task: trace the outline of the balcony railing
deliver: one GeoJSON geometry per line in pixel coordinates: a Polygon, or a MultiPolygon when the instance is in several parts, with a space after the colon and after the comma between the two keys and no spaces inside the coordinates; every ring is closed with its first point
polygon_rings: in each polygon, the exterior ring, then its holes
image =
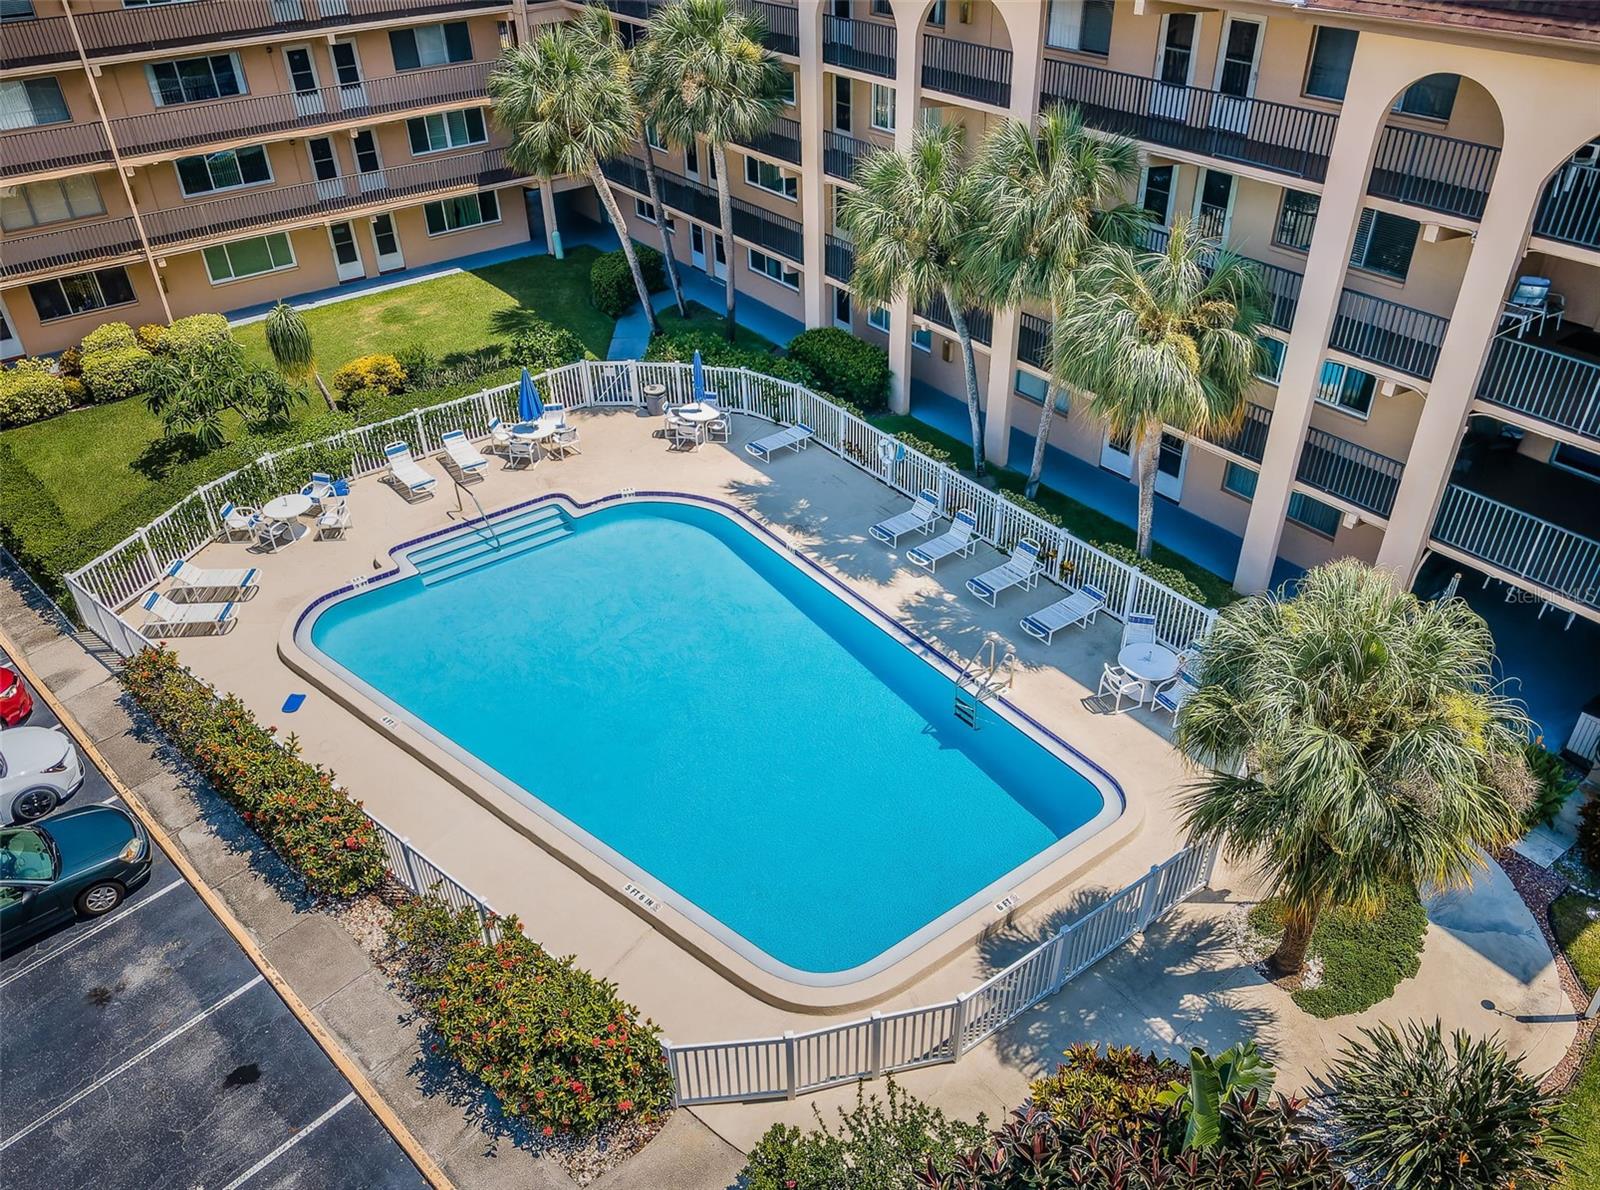
{"type": "MultiPolygon", "coordinates": [[[[797,263],[803,261],[803,237],[801,223],[734,197],[732,201],[734,235],[780,254],[797,263]]],[[[720,215],[716,190],[670,171],[657,170],[662,201],[665,205],[714,228],[720,227],[720,215]]],[[[643,162],[629,156],[609,159],[603,163],[603,171],[608,178],[647,200],[649,193],[643,162]]]]}
{"type": "Polygon", "coordinates": [[[1047,318],[1024,311],[1020,316],[1018,351],[1018,359],[1044,371],[1049,371],[1049,347],[1051,332],[1051,323],[1047,318]]]}
{"type": "MultiPolygon", "coordinates": [[[[987,346],[991,345],[993,320],[992,311],[974,308],[965,311],[964,315],[969,333],[975,342],[987,346]]],[[[931,301],[916,311],[917,315],[949,330],[954,334],[954,326],[948,306],[942,295],[935,295],[931,301]]]]}
{"type": "Polygon", "coordinates": [[[55,123],[0,132],[0,177],[13,177],[41,170],[88,165],[110,160],[110,150],[105,138],[103,128],[99,123],[55,123]]]}
{"type": "Polygon", "coordinates": [[[1539,236],[1584,247],[1600,249],[1600,166],[1569,163],[1554,175],[1546,188],[1533,222],[1533,233],[1539,236]]]}
{"type": "Polygon", "coordinates": [[[130,215],[119,218],[79,224],[55,230],[14,237],[7,236],[0,252],[0,275],[8,279],[53,271],[73,264],[106,262],[141,253],[136,225],[130,215]]]}
{"type": "Polygon", "coordinates": [[[665,6],[668,0],[605,0],[607,8],[614,14],[642,22],[648,21],[659,9],[665,6]]]}
{"type": "Polygon", "coordinates": [[[1084,64],[1051,59],[1044,62],[1041,103],[1077,104],[1091,127],[1160,145],[1317,181],[1324,179],[1337,123],[1336,115],[1312,109],[1251,98],[1234,97],[1204,88],[1164,84],[1154,79],[1084,64]]]}
{"type": "Polygon", "coordinates": [[[1252,402],[1247,405],[1246,414],[1238,429],[1232,435],[1216,438],[1216,446],[1259,464],[1263,460],[1273,412],[1265,406],[1252,402]]]}
{"type": "Polygon", "coordinates": [[[825,15],[823,19],[823,58],[827,64],[856,70],[889,78],[896,75],[896,29],[890,24],[825,15]]]}
{"type": "Polygon", "coordinates": [[[779,117],[766,132],[745,143],[747,147],[772,157],[798,164],[801,158],[801,125],[793,119],[779,117]]]}
{"type": "Polygon", "coordinates": [[[1380,136],[1368,184],[1369,194],[1441,212],[1476,219],[1482,215],[1501,151],[1498,147],[1389,125],[1380,136]]]}
{"type": "Polygon", "coordinates": [[[836,131],[827,131],[824,135],[823,162],[824,172],[833,177],[849,181],[866,155],[878,147],[870,142],[836,131]]]}
{"type": "Polygon", "coordinates": [[[773,2],[773,0],[748,0],[750,7],[760,15],[765,23],[767,32],[763,40],[766,47],[775,53],[798,57],[799,50],[798,27],[798,9],[794,4],[773,2]]]}
{"type": "MultiPolygon", "coordinates": [[[[1268,325],[1287,332],[1292,329],[1303,277],[1299,272],[1250,257],[1240,257],[1256,267],[1263,283],[1265,303],[1264,318],[1268,325]]],[[[1145,242],[1149,251],[1164,252],[1170,239],[1168,228],[1153,224],[1147,228],[1145,242]]]]}
{"type": "Polygon", "coordinates": [[[825,241],[825,273],[832,279],[848,283],[853,273],[854,248],[849,240],[829,233],[825,241]]]}
{"type": "Polygon", "coordinates": [[[486,79],[493,63],[482,61],[378,77],[347,85],[168,107],[152,113],[119,118],[111,122],[113,136],[125,157],[195,147],[244,136],[306,130],[350,120],[468,101],[485,102],[486,79]]]}
{"type": "Polygon", "coordinates": [[[1329,345],[1345,353],[1425,379],[1432,377],[1449,319],[1394,302],[1345,289],[1340,296],[1329,345]]]}
{"type": "Polygon", "coordinates": [[[1600,542],[1456,484],[1447,486],[1433,531],[1435,541],[1587,607],[1600,609],[1600,542]]]}
{"type": "MultiPolygon", "coordinates": [[[[1404,465],[1397,460],[1360,446],[1327,431],[1309,427],[1296,472],[1296,481],[1386,518],[1392,510],[1404,465]]],[[[1253,402],[1248,405],[1243,423],[1232,435],[1215,441],[1219,447],[1258,464],[1263,460],[1272,419],[1272,411],[1253,402]]]]}
{"type": "Polygon", "coordinates": [[[921,81],[925,88],[1000,107],[1009,107],[1011,96],[1012,54],[1010,50],[925,33],[923,40],[924,56],[921,81]]]}
{"type": "Polygon", "coordinates": [[[1600,363],[1517,339],[1501,337],[1494,340],[1477,386],[1478,399],[1600,441],[1600,363]]]}

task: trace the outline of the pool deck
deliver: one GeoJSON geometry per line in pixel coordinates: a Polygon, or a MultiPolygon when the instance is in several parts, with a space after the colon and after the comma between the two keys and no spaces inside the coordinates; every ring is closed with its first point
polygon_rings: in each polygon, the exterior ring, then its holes
{"type": "MultiPolygon", "coordinates": [[[[1173,801],[1190,776],[1167,741],[1168,721],[1144,711],[1104,715],[1091,700],[1104,663],[1115,656],[1121,625],[1106,616],[1091,630],[1062,632],[1048,649],[1019,631],[1018,618],[1057,597],[1050,589],[1003,596],[996,611],[967,595],[963,581],[999,560],[991,548],[942,564],[936,579],[911,567],[866,534],[866,527],[908,501],[819,447],[758,465],[738,445],[771,428],[754,419],[734,418],[734,444],[674,454],[655,435],[661,422],[626,412],[579,415],[583,455],[508,472],[495,460],[473,494],[490,511],[556,491],[587,501],[628,489],[677,491],[711,497],[742,508],[848,583],[859,595],[949,652],[966,658],[991,634],[1015,645],[1020,664],[1010,700],[1118,778],[1128,798],[1127,835],[1066,883],[915,981],[872,1002],[883,1011],[940,1001],[969,990],[1110,891],[1136,879],[1184,845],[1173,801]]],[[[239,695],[265,722],[297,735],[308,758],[327,765],[372,812],[502,912],[520,915],[530,935],[610,980],[679,1043],[773,1036],[865,1014],[863,1009],[803,1012],[776,1007],[667,936],[649,918],[545,849],[522,824],[474,799],[287,666],[279,645],[305,603],[357,576],[389,568],[388,548],[459,520],[456,495],[442,463],[428,458],[424,468],[441,478],[436,496],[412,505],[376,478],[356,482],[349,501],[354,523],[345,540],[303,540],[273,555],[240,543],[209,545],[195,561],[202,566],[258,566],[262,589],[238,607],[238,627],[220,638],[186,637],[174,642],[184,661],[219,687],[239,695]],[[287,695],[309,694],[297,713],[280,712],[287,695]]],[[[1570,1011],[1537,928],[1498,870],[1430,929],[1422,972],[1371,1013],[1325,1022],[1313,1021],[1239,960],[1229,943],[1226,919],[1253,896],[1249,878],[1224,868],[1205,893],[960,1060],[898,1076],[901,1084],[957,1115],[996,1114],[1022,1100],[1028,1080],[1051,1070],[1068,1043],[1086,1039],[1168,1050],[1194,1043],[1216,1049],[1253,1034],[1273,1053],[1284,1089],[1304,1085],[1366,1018],[1442,1017],[1446,1027],[1498,1033],[1537,1070],[1554,1064],[1573,1035],[1570,1011]]],[[[853,1086],[786,1102],[698,1107],[694,1112],[737,1147],[748,1148],[774,1119],[808,1125],[813,1109],[854,1102],[853,1086]]],[[[471,651],[518,647],[510,614],[460,646],[471,651]]],[[[649,813],[648,790],[618,813],[649,813]]],[[[556,617],[568,592],[551,597],[540,618],[556,617]]],[[[625,732],[628,708],[608,708],[625,732]]],[[[707,862],[717,863],[715,839],[708,839],[707,862]]],[[[559,664],[559,640],[545,647],[559,664]]]]}

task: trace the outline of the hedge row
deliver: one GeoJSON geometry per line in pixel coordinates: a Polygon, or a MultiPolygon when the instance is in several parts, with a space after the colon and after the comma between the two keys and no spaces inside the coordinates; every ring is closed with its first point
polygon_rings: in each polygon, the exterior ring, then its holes
{"type": "Polygon", "coordinates": [[[121,672],[122,683],[170,741],[286,862],[303,876],[311,890],[321,894],[352,896],[374,889],[385,879],[386,861],[382,839],[360,807],[335,786],[332,772],[300,759],[295,739],[279,740],[272,729],[263,727],[236,696],[222,696],[180,664],[174,654],[163,647],[141,650],[121,672]]]}
{"type": "Polygon", "coordinates": [[[805,367],[815,376],[820,388],[869,412],[879,412],[887,407],[890,381],[888,354],[883,348],[860,339],[840,328],[822,327],[804,331],[792,339],[787,348],[788,358],[805,367]]]}

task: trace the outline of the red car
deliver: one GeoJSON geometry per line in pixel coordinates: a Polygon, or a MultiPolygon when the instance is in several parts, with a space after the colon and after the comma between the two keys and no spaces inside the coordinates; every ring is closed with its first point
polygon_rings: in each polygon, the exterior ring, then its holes
{"type": "Polygon", "coordinates": [[[27,718],[33,709],[33,700],[18,674],[10,668],[0,664],[0,722],[7,727],[15,726],[27,718]]]}

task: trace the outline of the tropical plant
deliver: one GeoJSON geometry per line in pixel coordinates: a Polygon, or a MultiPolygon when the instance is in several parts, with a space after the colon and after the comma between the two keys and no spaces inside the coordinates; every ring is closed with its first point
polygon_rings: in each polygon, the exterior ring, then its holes
{"type": "Polygon", "coordinates": [[[280,300],[264,320],[265,340],[279,373],[292,384],[300,384],[312,379],[330,411],[335,408],[334,401],[317,368],[313,341],[309,327],[298,310],[280,300]]]}
{"type": "Polygon", "coordinates": [[[157,356],[151,368],[145,400],[148,407],[162,419],[165,436],[189,438],[200,450],[213,451],[225,441],[222,414],[227,411],[234,411],[249,425],[275,425],[286,421],[295,403],[304,400],[304,394],[290,387],[275,370],[248,364],[241,344],[231,338],[200,343],[182,353],[157,356]]]}
{"type": "Polygon", "coordinates": [[[1176,1062],[1128,1047],[1107,1046],[1103,1054],[1097,1045],[1080,1043],[1070,1046],[1055,1073],[1033,1081],[1029,1090],[1029,1102],[1058,1120],[1092,1119],[1095,1127],[1118,1129],[1125,1120],[1158,1107],[1161,1097],[1183,1071],[1176,1062]]]}
{"type": "Polygon", "coordinates": [[[1185,1117],[1184,1149],[1210,1149],[1217,1145],[1221,1137],[1222,1104],[1254,1092],[1264,1095],[1270,1091],[1275,1076],[1272,1068],[1261,1055],[1255,1041],[1249,1040],[1230,1047],[1214,1058],[1197,1046],[1190,1049],[1190,1071],[1188,1080],[1173,1080],[1157,1099],[1164,1105],[1176,1105],[1185,1117]]]}
{"type": "Polygon", "coordinates": [[[909,150],[872,152],[855,172],[856,189],[844,192],[838,220],[855,248],[851,285],[860,302],[880,307],[905,296],[914,310],[943,301],[961,348],[975,474],[981,478],[985,472],[982,416],[972,335],[966,319],[966,308],[983,297],[972,253],[978,227],[979,194],[965,174],[964,128],[954,122],[930,121],[918,127],[909,150]]]}
{"type": "Polygon", "coordinates": [[[1590,791],[1580,809],[1577,839],[1577,847],[1579,855],[1591,873],[1600,876],[1600,791],[1590,791]]]}
{"type": "Polygon", "coordinates": [[[1553,1124],[1560,1110],[1559,1098],[1541,1092],[1538,1079],[1507,1053],[1497,1037],[1475,1037],[1461,1029],[1445,1041],[1438,1019],[1428,1025],[1408,1020],[1397,1030],[1388,1023],[1361,1030],[1363,1040],[1352,1040],[1319,1084],[1319,1114],[1329,1123],[1335,1157],[1365,1183],[1401,1190],[1432,1190],[1545,1185],[1561,1172],[1560,1143],[1553,1124]]]}
{"type": "Polygon", "coordinates": [[[1157,464],[1164,425],[1193,436],[1214,438],[1236,427],[1244,415],[1260,353],[1255,331],[1262,316],[1262,286],[1256,266],[1202,238],[1184,218],[1174,223],[1164,253],[1135,252],[1122,245],[1104,245],[1089,256],[1052,338],[1053,369],[1075,388],[1092,394],[1091,408],[1101,416],[1114,439],[1127,439],[1134,460],[1138,492],[1137,550],[1142,557],[1150,554],[1157,464]]]}
{"type": "MultiPolygon", "coordinates": [[[[726,148],[730,142],[746,144],[770,127],[777,115],[784,72],[775,57],[763,47],[764,23],[754,10],[727,0],[674,0],[651,17],[640,69],[639,90],[652,96],[651,115],[654,128],[672,144],[687,145],[703,137],[711,152],[715,168],[722,238],[731,255],[734,240],[731,196],[726,148]]],[[[725,276],[726,334],[731,341],[735,333],[735,270],[730,258],[725,276]]]]}
{"type": "Polygon", "coordinates": [[[587,176],[617,233],[652,331],[659,329],[627,225],[600,163],[626,149],[639,125],[628,65],[608,10],[597,5],[586,7],[573,20],[543,25],[527,42],[504,51],[490,73],[487,86],[495,119],[511,138],[505,156],[515,168],[548,180],[560,175],[587,176]]]}
{"type": "MultiPolygon", "coordinates": [[[[1036,129],[1025,121],[1009,119],[996,126],[985,139],[973,168],[973,184],[987,217],[972,254],[975,266],[996,306],[1037,302],[1048,306],[1053,324],[1059,324],[1075,287],[1076,272],[1094,247],[1105,242],[1131,245],[1141,237],[1149,219],[1141,208],[1115,202],[1140,176],[1141,153],[1135,141],[1089,131],[1078,109],[1056,106],[1041,113],[1036,129]]],[[[1039,486],[1051,422],[1058,396],[1067,382],[1060,371],[1062,353],[1052,348],[1049,355],[1051,377],[1043,402],[1025,494],[1033,499],[1039,486]]]]}
{"type": "Polygon", "coordinates": [[[1187,760],[1209,771],[1182,798],[1183,817],[1192,839],[1224,847],[1233,858],[1254,861],[1269,892],[1283,903],[1284,934],[1270,961],[1280,975],[1300,972],[1317,919],[1330,906],[1371,909],[1389,886],[1463,886],[1483,862],[1481,853],[1516,839],[1532,785],[1522,753],[1529,723],[1520,705],[1503,695],[1495,684],[1493,641],[1485,622],[1462,601],[1426,602],[1396,587],[1391,576],[1350,558],[1311,570],[1296,588],[1254,597],[1223,609],[1205,642],[1197,688],[1176,717],[1175,743],[1187,760]]]}
{"type": "Polygon", "coordinates": [[[1536,741],[1528,741],[1525,755],[1535,783],[1535,793],[1524,822],[1529,830],[1553,822],[1579,784],[1579,778],[1562,757],[1536,741]]]}

